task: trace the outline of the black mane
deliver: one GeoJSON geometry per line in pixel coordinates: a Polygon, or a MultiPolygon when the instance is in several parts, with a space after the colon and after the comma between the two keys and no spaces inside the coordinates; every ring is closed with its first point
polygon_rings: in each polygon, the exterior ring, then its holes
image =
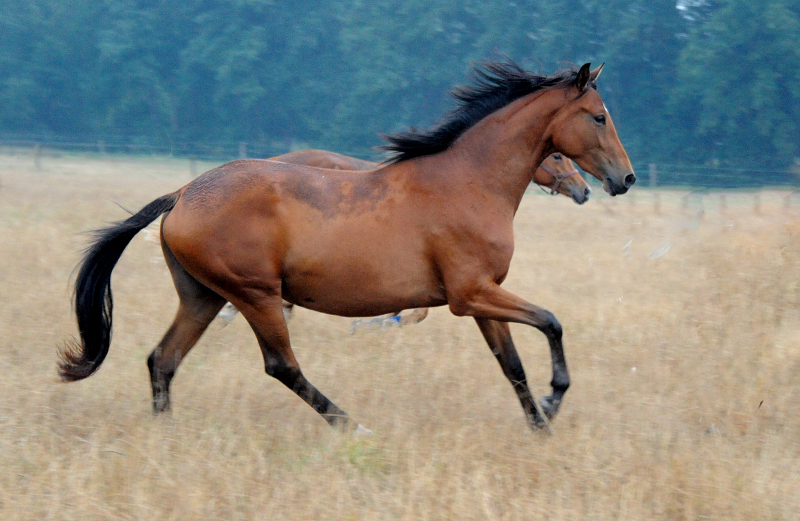
{"type": "Polygon", "coordinates": [[[389,143],[378,148],[390,152],[390,156],[385,162],[390,164],[422,156],[434,154],[445,150],[462,134],[485,117],[514,101],[533,92],[553,88],[565,87],[574,83],[578,72],[576,68],[564,69],[551,76],[541,75],[526,71],[510,59],[506,58],[501,61],[486,61],[475,66],[474,73],[474,84],[455,87],[450,93],[456,100],[457,107],[445,115],[437,125],[428,130],[411,129],[407,131],[380,136],[389,143]]]}

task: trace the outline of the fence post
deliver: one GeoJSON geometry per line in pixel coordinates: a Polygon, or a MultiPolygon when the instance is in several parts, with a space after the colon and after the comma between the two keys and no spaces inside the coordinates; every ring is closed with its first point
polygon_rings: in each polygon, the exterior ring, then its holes
{"type": "Polygon", "coordinates": [[[37,171],[42,169],[41,168],[41,144],[39,143],[35,143],[34,148],[34,164],[37,171]]]}
{"type": "Polygon", "coordinates": [[[754,213],[756,214],[760,214],[761,212],[761,203],[760,192],[756,192],[754,195],[754,213]]]}
{"type": "MultiPolygon", "coordinates": [[[[657,187],[657,167],[655,163],[650,163],[648,171],[649,171],[649,176],[650,188],[653,189],[657,187]]],[[[654,213],[660,213],[660,195],[658,192],[654,192],[654,213]]]]}
{"type": "Polygon", "coordinates": [[[720,211],[721,213],[725,212],[727,208],[727,204],[726,197],[725,193],[720,193],[720,211]]]}
{"type": "Polygon", "coordinates": [[[243,142],[239,142],[239,158],[242,159],[246,159],[247,157],[247,143],[243,142]]]}

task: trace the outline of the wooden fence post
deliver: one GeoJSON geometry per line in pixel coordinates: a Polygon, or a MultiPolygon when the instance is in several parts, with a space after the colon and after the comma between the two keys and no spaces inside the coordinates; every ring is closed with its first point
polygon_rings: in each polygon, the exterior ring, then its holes
{"type": "Polygon", "coordinates": [[[34,148],[34,164],[37,171],[42,169],[41,168],[41,147],[40,143],[35,143],[34,148]]]}
{"type": "MultiPolygon", "coordinates": [[[[657,167],[655,163],[650,163],[648,171],[649,171],[649,176],[650,188],[653,189],[657,187],[657,167]]],[[[654,192],[654,213],[660,213],[660,195],[658,192],[654,192]]]]}

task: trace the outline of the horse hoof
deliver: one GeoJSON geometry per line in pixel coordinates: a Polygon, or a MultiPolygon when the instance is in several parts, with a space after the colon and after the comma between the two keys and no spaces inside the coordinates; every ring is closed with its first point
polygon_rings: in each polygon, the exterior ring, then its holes
{"type": "Polygon", "coordinates": [[[153,409],[153,414],[155,417],[164,416],[168,416],[172,413],[171,406],[167,405],[166,406],[160,405],[162,406],[154,406],[153,409]]]}
{"type": "Polygon", "coordinates": [[[528,422],[530,429],[536,433],[543,433],[548,435],[552,435],[552,433],[549,422],[540,420],[542,419],[538,419],[536,420],[532,420],[528,422]]]}
{"type": "Polygon", "coordinates": [[[372,434],[371,430],[366,428],[362,425],[361,424],[357,424],[357,426],[354,432],[357,436],[361,437],[362,436],[367,436],[372,434]]]}
{"type": "Polygon", "coordinates": [[[560,404],[560,400],[556,401],[552,396],[545,396],[540,399],[540,405],[542,409],[548,420],[551,420],[557,415],[560,404]]]}

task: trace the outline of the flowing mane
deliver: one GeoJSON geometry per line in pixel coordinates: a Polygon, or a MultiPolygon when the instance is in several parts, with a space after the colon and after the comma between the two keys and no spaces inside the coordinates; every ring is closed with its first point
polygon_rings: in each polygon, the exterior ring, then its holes
{"type": "Polygon", "coordinates": [[[577,69],[573,68],[561,70],[550,76],[537,74],[526,71],[510,59],[506,58],[501,61],[486,61],[476,65],[473,72],[475,79],[472,85],[457,86],[449,93],[457,101],[457,107],[446,114],[440,122],[429,130],[410,129],[406,131],[380,136],[389,143],[377,148],[388,151],[391,155],[384,163],[391,164],[422,156],[434,154],[445,150],[462,134],[482,119],[512,102],[526,95],[545,89],[565,87],[574,83],[577,77],[577,69]]]}

